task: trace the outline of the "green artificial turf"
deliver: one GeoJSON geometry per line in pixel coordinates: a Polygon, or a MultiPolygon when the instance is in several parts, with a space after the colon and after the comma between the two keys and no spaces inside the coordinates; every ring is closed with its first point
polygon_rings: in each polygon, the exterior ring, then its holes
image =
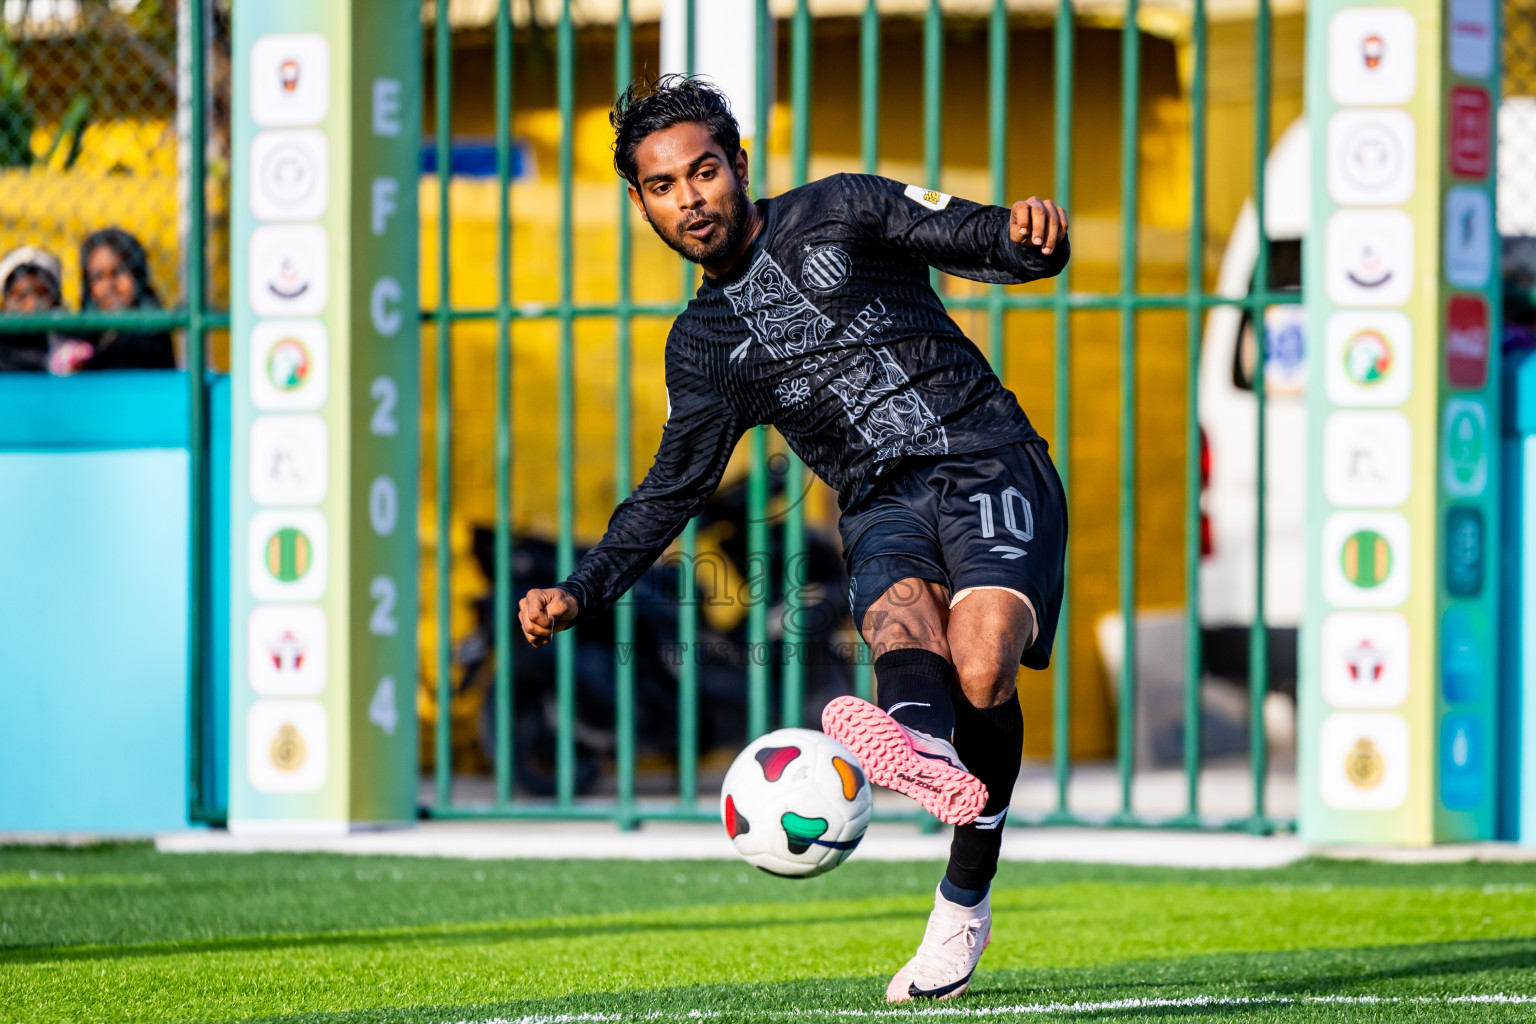
{"type": "MultiPolygon", "coordinates": [[[[835,1020],[884,1011],[883,987],[919,940],[940,865],[853,861],[829,876],[801,883],[775,879],[733,862],[496,862],[319,855],[162,855],[143,845],[79,850],[0,848],[0,1021],[432,1021],[599,1019],[835,1020]]],[[[915,1011],[945,1021],[954,1009],[981,1020],[1410,1021],[1534,1021],[1536,1003],[1452,1002],[1474,996],[1536,996],[1536,865],[1484,864],[1413,866],[1313,861],[1267,871],[1186,871],[1067,865],[1005,864],[994,886],[994,939],[967,998],[915,1011]]]]}

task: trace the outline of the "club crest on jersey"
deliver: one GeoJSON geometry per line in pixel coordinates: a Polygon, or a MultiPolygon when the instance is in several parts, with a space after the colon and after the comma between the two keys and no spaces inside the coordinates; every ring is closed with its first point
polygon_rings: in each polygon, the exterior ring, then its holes
{"type": "Polygon", "coordinates": [[[933,189],[925,189],[916,185],[908,185],[905,189],[905,196],[934,211],[940,211],[946,208],[952,196],[933,189]]]}
{"type": "Polygon", "coordinates": [[[851,258],[841,249],[832,245],[822,245],[809,249],[802,266],[802,285],[809,290],[828,291],[838,288],[847,280],[851,270],[851,258]]]}

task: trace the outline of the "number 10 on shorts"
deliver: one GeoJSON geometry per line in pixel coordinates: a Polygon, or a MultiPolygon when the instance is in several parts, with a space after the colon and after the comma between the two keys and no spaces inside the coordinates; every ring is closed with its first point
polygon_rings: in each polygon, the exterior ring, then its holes
{"type": "MultiPolygon", "coordinates": [[[[1022,543],[1032,541],[1034,534],[1033,512],[1028,499],[1015,487],[1010,486],[1001,492],[999,503],[1001,507],[1004,528],[1022,543]]],[[[982,539],[993,539],[996,535],[993,499],[991,494],[983,492],[972,496],[967,500],[979,506],[982,539]]],[[[1009,560],[1016,559],[1027,553],[1024,549],[1010,545],[996,545],[989,550],[1009,560]]]]}

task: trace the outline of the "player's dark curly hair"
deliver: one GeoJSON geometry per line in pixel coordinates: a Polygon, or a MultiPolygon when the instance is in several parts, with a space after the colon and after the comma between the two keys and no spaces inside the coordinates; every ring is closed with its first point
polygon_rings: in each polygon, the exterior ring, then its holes
{"type": "Polygon", "coordinates": [[[639,187],[636,151],[647,135],[681,124],[694,122],[703,124],[729,161],[740,151],[740,129],[724,93],[705,80],[681,74],[668,74],[655,79],[638,79],[632,82],[617,99],[610,114],[610,122],[616,133],[614,145],[614,165],[619,174],[635,187],[639,187]]]}

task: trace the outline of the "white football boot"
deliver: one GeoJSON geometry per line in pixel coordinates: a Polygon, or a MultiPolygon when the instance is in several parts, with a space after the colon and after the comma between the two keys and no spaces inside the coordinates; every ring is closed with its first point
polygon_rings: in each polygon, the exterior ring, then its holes
{"type": "Polygon", "coordinates": [[[965,907],[951,902],[936,891],[934,909],[930,915],[923,939],[915,956],[893,977],[886,994],[889,1003],[898,1003],[920,998],[949,999],[962,995],[968,988],[979,960],[990,939],[991,916],[989,895],[974,907],[965,907]]]}

